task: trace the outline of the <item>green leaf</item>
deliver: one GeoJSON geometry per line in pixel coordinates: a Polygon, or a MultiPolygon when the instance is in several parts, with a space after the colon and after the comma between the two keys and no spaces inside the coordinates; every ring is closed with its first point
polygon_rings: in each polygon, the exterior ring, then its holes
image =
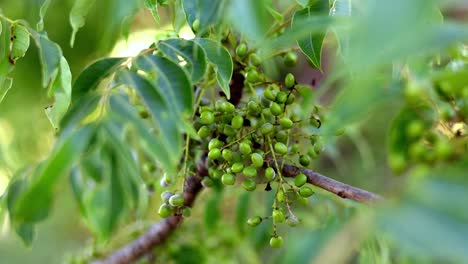
{"type": "Polygon", "coordinates": [[[237,0],[232,2],[230,6],[230,19],[237,30],[244,34],[247,39],[252,41],[257,44],[260,40],[264,39],[265,35],[267,31],[267,26],[271,24],[268,18],[268,12],[266,8],[266,0],[259,0],[255,1],[247,0],[237,0]]]}
{"type": "Polygon", "coordinates": [[[72,78],[69,66],[65,58],[62,56],[60,63],[60,69],[58,74],[56,78],[52,84],[49,90],[49,96],[53,96],[54,100],[54,104],[52,106],[45,109],[46,114],[53,127],[58,131],[60,121],[65,114],[69,107],[71,102],[71,78],[72,78]]]}
{"type": "Polygon", "coordinates": [[[160,19],[158,9],[158,4],[157,0],[145,0],[145,2],[144,3],[146,8],[149,9],[154,18],[156,22],[160,23],[160,19]]]}
{"type": "Polygon", "coordinates": [[[166,100],[173,109],[174,112],[191,115],[193,111],[194,92],[188,77],[184,71],[180,66],[168,59],[163,57],[150,55],[139,55],[136,61],[137,67],[155,76],[156,80],[156,87],[159,89],[160,93],[166,96],[166,100]]]}
{"type": "MultiPolygon", "coordinates": [[[[321,67],[321,51],[323,42],[325,35],[325,31],[313,34],[309,34],[306,38],[304,38],[297,40],[298,45],[303,53],[304,53],[313,64],[316,67],[320,69],[321,67]]],[[[306,18],[307,17],[316,15],[321,16],[327,15],[329,10],[328,1],[320,0],[310,7],[300,10],[295,13],[293,17],[292,26],[295,27],[295,21],[306,18]]]]}
{"type": "MultiPolygon", "coordinates": [[[[11,64],[9,60],[10,44],[10,31],[6,30],[0,36],[1,37],[0,42],[0,104],[12,86],[13,80],[10,76],[9,78],[8,75],[14,69],[14,65],[11,64]]],[[[0,19],[0,24],[2,28],[9,28],[9,23],[4,19],[0,19]]]]}
{"type": "Polygon", "coordinates": [[[43,31],[44,29],[44,18],[51,2],[51,0],[44,0],[40,8],[39,16],[40,18],[37,24],[36,25],[36,30],[39,31],[43,31]]]}
{"type": "Polygon", "coordinates": [[[126,70],[118,73],[117,80],[126,85],[136,90],[156,121],[157,127],[161,134],[163,140],[166,144],[166,148],[172,156],[178,157],[181,152],[182,142],[182,138],[178,130],[178,122],[177,118],[161,94],[152,83],[144,77],[141,76],[136,73],[126,70]]]}
{"type": "Polygon", "coordinates": [[[179,157],[171,155],[166,148],[165,143],[161,138],[155,136],[149,131],[149,127],[144,124],[134,109],[129,106],[129,102],[120,97],[114,96],[110,98],[110,114],[113,119],[131,123],[138,133],[140,137],[143,148],[148,154],[156,160],[168,175],[176,175],[176,171],[179,159],[179,157]]]}
{"type": "Polygon", "coordinates": [[[62,56],[62,52],[59,46],[55,43],[49,40],[45,33],[39,33],[35,32],[37,33],[33,33],[33,37],[37,46],[39,50],[39,54],[42,67],[42,71],[43,79],[42,83],[43,87],[47,87],[55,78],[58,72],[60,67],[60,63],[62,56]]]}
{"type": "Polygon", "coordinates": [[[16,60],[25,56],[30,44],[30,34],[27,28],[19,24],[12,24],[10,28],[11,32],[11,47],[9,57],[10,62],[15,65],[16,60]]]}
{"type": "Polygon", "coordinates": [[[195,20],[198,19],[200,23],[199,28],[196,34],[200,36],[208,32],[210,27],[214,25],[219,21],[223,7],[226,5],[226,1],[222,0],[217,1],[205,0],[182,0],[183,9],[184,9],[189,26],[193,27],[192,26],[195,20]]]}
{"type": "Polygon", "coordinates": [[[85,118],[91,115],[96,109],[99,105],[100,100],[102,95],[94,94],[86,94],[85,96],[81,97],[73,103],[62,119],[60,123],[61,131],[62,134],[65,134],[73,132],[75,128],[81,124],[85,118]]]}
{"type": "Polygon", "coordinates": [[[97,61],[90,65],[84,70],[80,74],[74,83],[72,91],[72,96],[74,100],[88,92],[94,90],[104,78],[115,72],[116,70],[127,58],[105,58],[97,61]]]}
{"type": "Polygon", "coordinates": [[[4,75],[0,75],[0,103],[1,103],[12,86],[13,80],[11,77],[8,77],[4,75]]]}
{"type": "Polygon", "coordinates": [[[43,161],[34,174],[30,182],[23,193],[19,196],[14,208],[14,212],[15,221],[22,223],[28,223],[40,221],[47,216],[50,208],[54,189],[59,179],[71,166],[87,147],[87,143],[91,137],[93,132],[93,128],[89,126],[85,126],[73,134],[60,139],[53,152],[47,160],[43,161]]]}
{"type": "Polygon", "coordinates": [[[95,0],[75,0],[73,7],[70,14],[70,23],[73,29],[71,38],[70,43],[71,47],[73,47],[75,39],[76,34],[80,28],[84,26],[85,24],[85,17],[95,2],[95,0]]]}
{"type": "Polygon", "coordinates": [[[206,57],[205,53],[201,47],[195,42],[191,40],[187,40],[176,38],[170,39],[159,42],[157,46],[159,50],[163,52],[166,56],[176,64],[180,64],[179,56],[183,58],[186,63],[182,68],[187,71],[187,72],[191,77],[192,82],[196,83],[202,79],[206,71],[206,57]]]}
{"type": "Polygon", "coordinates": [[[217,79],[218,83],[222,90],[225,94],[228,99],[230,99],[230,88],[229,84],[232,77],[233,71],[233,63],[229,51],[217,42],[209,39],[201,38],[197,38],[193,40],[200,45],[203,49],[206,55],[208,60],[214,67],[217,75],[217,79]]]}

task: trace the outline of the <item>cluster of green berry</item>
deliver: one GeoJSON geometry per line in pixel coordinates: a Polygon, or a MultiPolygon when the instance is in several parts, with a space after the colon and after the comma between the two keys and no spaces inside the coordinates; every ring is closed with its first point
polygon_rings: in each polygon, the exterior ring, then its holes
{"type": "Polygon", "coordinates": [[[166,218],[177,213],[181,214],[185,217],[189,217],[191,214],[191,208],[186,206],[184,206],[184,198],[183,194],[176,193],[176,194],[173,193],[169,191],[165,191],[161,194],[161,198],[163,202],[163,203],[159,208],[158,213],[162,218],[166,218]]]}

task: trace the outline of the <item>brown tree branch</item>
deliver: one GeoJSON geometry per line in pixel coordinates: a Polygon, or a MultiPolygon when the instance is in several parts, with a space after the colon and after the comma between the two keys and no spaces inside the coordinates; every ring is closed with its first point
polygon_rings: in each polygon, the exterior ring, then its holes
{"type": "MultiPolygon", "coordinates": [[[[282,171],[282,175],[286,177],[293,177],[297,176],[301,172],[307,176],[308,180],[307,182],[313,185],[333,193],[342,198],[351,199],[359,202],[366,203],[371,203],[384,200],[381,196],[346,184],[327,177],[317,172],[308,169],[300,168],[290,164],[284,164],[282,171]]],[[[267,162],[269,166],[275,168],[275,164],[274,160],[268,160],[267,162]]]]}
{"type": "MultiPolygon", "coordinates": [[[[176,229],[181,223],[183,219],[182,215],[178,214],[167,218],[151,226],[147,232],[129,244],[118,250],[103,260],[93,262],[93,264],[127,264],[132,263],[152,250],[156,246],[162,244],[176,229]]],[[[345,184],[322,175],[314,171],[306,169],[302,169],[290,164],[284,164],[282,172],[282,175],[286,177],[294,177],[303,172],[308,178],[308,183],[333,193],[343,198],[351,199],[359,202],[370,203],[383,200],[380,196],[370,192],[345,184]]],[[[203,177],[208,175],[208,170],[205,159],[199,163],[196,176],[189,176],[186,180],[184,187],[184,197],[186,206],[192,206],[197,195],[202,189],[201,181],[203,177]]],[[[267,160],[267,164],[272,167],[275,167],[275,162],[272,160],[267,160]]]]}

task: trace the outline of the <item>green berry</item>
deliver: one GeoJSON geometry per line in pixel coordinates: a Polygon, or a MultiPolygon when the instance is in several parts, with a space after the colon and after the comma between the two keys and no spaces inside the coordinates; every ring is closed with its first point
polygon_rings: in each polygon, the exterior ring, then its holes
{"type": "Polygon", "coordinates": [[[182,195],[178,194],[175,194],[169,198],[169,203],[171,206],[178,207],[182,206],[184,203],[184,197],[182,195]]]}
{"type": "Polygon", "coordinates": [[[263,94],[264,97],[271,101],[275,101],[277,95],[277,91],[269,88],[265,90],[263,94]]]}
{"type": "Polygon", "coordinates": [[[294,182],[295,186],[300,187],[301,187],[306,183],[308,178],[307,177],[307,176],[302,173],[298,174],[295,178],[294,182]]]}
{"type": "Polygon", "coordinates": [[[283,190],[281,189],[280,189],[277,194],[277,198],[276,196],[278,202],[284,203],[286,201],[285,196],[285,194],[283,190]]]}
{"type": "Polygon", "coordinates": [[[270,242],[269,240],[270,247],[274,248],[278,248],[282,247],[283,243],[283,238],[281,236],[277,236],[275,237],[271,237],[270,242]]]}
{"type": "Polygon", "coordinates": [[[263,166],[264,160],[262,155],[258,153],[253,153],[251,156],[252,165],[258,168],[263,166]]]}
{"type": "Polygon", "coordinates": [[[261,112],[261,108],[260,108],[259,104],[253,101],[249,101],[248,106],[249,112],[252,114],[257,114],[261,112]]]}
{"type": "Polygon", "coordinates": [[[256,188],[256,182],[252,180],[248,179],[243,181],[242,186],[246,191],[254,191],[256,188]]]}
{"type": "Polygon", "coordinates": [[[232,126],[226,125],[225,125],[223,129],[223,134],[224,134],[228,136],[235,136],[237,133],[236,128],[235,130],[232,126]]]}
{"type": "Polygon", "coordinates": [[[286,117],[282,117],[279,121],[279,125],[280,124],[282,128],[287,129],[288,129],[292,128],[293,124],[292,120],[286,117]]]}
{"type": "Polygon", "coordinates": [[[214,186],[214,183],[212,179],[208,177],[204,177],[201,183],[203,187],[204,186],[206,188],[210,188],[214,186]]]}
{"type": "Polygon", "coordinates": [[[286,105],[290,105],[290,104],[294,103],[295,99],[295,95],[291,93],[287,98],[286,105]]]}
{"type": "Polygon", "coordinates": [[[239,128],[243,127],[244,120],[242,116],[234,116],[231,121],[231,124],[232,128],[237,129],[241,129],[239,128]]]}
{"type": "Polygon", "coordinates": [[[201,123],[207,125],[214,123],[215,119],[215,118],[213,113],[209,111],[206,111],[201,113],[200,118],[201,123]]]}
{"type": "Polygon", "coordinates": [[[407,166],[407,162],[404,155],[395,153],[390,155],[388,161],[390,168],[396,172],[397,173],[401,173],[406,167],[407,166]]]}
{"type": "Polygon", "coordinates": [[[291,153],[297,153],[299,149],[299,144],[292,144],[290,150],[291,153]]]}
{"type": "Polygon", "coordinates": [[[275,138],[276,136],[277,141],[285,143],[286,141],[287,143],[288,136],[287,132],[283,130],[281,130],[277,132],[275,138]]]}
{"type": "Polygon", "coordinates": [[[317,128],[319,128],[321,126],[321,122],[317,119],[313,117],[312,118],[311,117],[309,121],[310,125],[311,125],[317,128]]]}
{"type": "Polygon", "coordinates": [[[448,158],[452,155],[453,151],[453,149],[448,140],[438,140],[434,146],[434,151],[437,158],[441,160],[444,160],[448,158]]]}
{"type": "Polygon", "coordinates": [[[223,174],[221,178],[221,182],[225,185],[234,185],[235,181],[235,176],[233,174],[229,173],[224,173],[226,174],[223,174]]]}
{"type": "Polygon", "coordinates": [[[261,127],[260,130],[261,134],[265,135],[270,134],[273,130],[274,128],[272,124],[267,122],[268,123],[264,123],[261,127]]]}
{"type": "Polygon", "coordinates": [[[278,103],[274,102],[273,102],[270,107],[270,109],[271,113],[275,116],[278,116],[282,114],[283,113],[283,109],[282,108],[278,103]]]}
{"type": "Polygon", "coordinates": [[[260,81],[260,76],[258,72],[256,70],[252,69],[248,71],[246,75],[246,80],[250,83],[255,83],[260,81]]]}
{"type": "Polygon", "coordinates": [[[231,171],[234,173],[240,173],[242,171],[244,167],[243,163],[239,162],[234,163],[231,167],[231,171]]]}
{"type": "Polygon", "coordinates": [[[235,107],[232,103],[228,102],[224,102],[224,108],[225,112],[230,113],[234,113],[235,111],[235,107]]]}
{"type": "Polygon", "coordinates": [[[294,86],[295,84],[295,78],[293,74],[289,73],[288,73],[285,78],[285,86],[288,88],[290,88],[294,86]]]}
{"type": "Polygon", "coordinates": [[[247,220],[247,223],[248,225],[253,227],[257,226],[262,222],[262,218],[259,216],[255,216],[250,218],[247,220]]]}
{"type": "Polygon", "coordinates": [[[276,96],[276,102],[282,104],[286,102],[288,98],[288,93],[287,93],[283,91],[279,92],[278,92],[276,96]]]}
{"type": "Polygon", "coordinates": [[[252,152],[251,148],[249,144],[245,142],[241,142],[239,145],[239,149],[241,153],[246,154],[250,154],[252,152]]]}
{"type": "Polygon", "coordinates": [[[187,206],[186,205],[183,209],[182,214],[184,217],[190,217],[191,215],[191,208],[187,206]]]}
{"type": "Polygon", "coordinates": [[[280,142],[276,142],[274,146],[275,152],[282,155],[286,154],[288,150],[286,145],[280,142]]]}
{"type": "Polygon", "coordinates": [[[425,125],[423,121],[419,120],[412,120],[406,128],[406,132],[409,137],[412,138],[417,138],[421,136],[424,133],[425,129],[425,125]]]}
{"type": "Polygon", "coordinates": [[[193,23],[192,24],[192,28],[195,33],[199,31],[200,24],[200,20],[199,19],[195,19],[193,23]]]}
{"type": "Polygon", "coordinates": [[[159,216],[163,218],[166,218],[173,214],[173,210],[172,209],[168,204],[164,203],[159,207],[158,212],[159,216]]]}
{"type": "Polygon", "coordinates": [[[251,53],[249,56],[249,63],[254,66],[259,66],[262,62],[261,58],[255,53],[251,53]]]}
{"type": "Polygon", "coordinates": [[[245,176],[249,178],[253,178],[257,176],[257,169],[253,166],[248,166],[244,167],[244,168],[242,172],[245,176]]]}
{"type": "Polygon", "coordinates": [[[212,169],[210,170],[209,171],[209,175],[211,178],[216,180],[221,178],[222,175],[222,171],[217,169],[212,169]]]}
{"type": "Polygon", "coordinates": [[[242,43],[238,45],[236,49],[236,53],[240,58],[241,56],[241,58],[245,56],[247,52],[247,45],[244,43],[242,43]]]}
{"type": "Polygon", "coordinates": [[[163,191],[165,192],[161,193],[161,197],[162,201],[166,203],[168,202],[170,197],[175,194],[171,193],[173,192],[167,191],[163,191]]]}
{"type": "Polygon", "coordinates": [[[215,160],[221,157],[221,152],[219,148],[214,148],[208,152],[208,156],[211,160],[215,160]]]}
{"type": "Polygon", "coordinates": [[[283,223],[285,221],[285,217],[282,211],[278,210],[273,210],[272,217],[274,222],[277,223],[283,223]]]}
{"type": "Polygon", "coordinates": [[[322,152],[323,148],[324,148],[322,143],[319,141],[315,143],[314,147],[314,151],[316,154],[320,154],[322,152]]]}
{"type": "Polygon", "coordinates": [[[274,169],[270,167],[268,167],[265,171],[265,179],[266,177],[267,181],[270,181],[274,179],[276,174],[274,169]]]}
{"type": "Polygon", "coordinates": [[[288,67],[293,67],[297,64],[298,58],[297,54],[294,52],[287,52],[284,58],[284,65],[288,67]]]}
{"type": "Polygon", "coordinates": [[[299,189],[299,193],[301,196],[306,198],[312,196],[314,194],[313,190],[309,187],[308,186],[304,186],[299,189]]]}
{"type": "Polygon", "coordinates": [[[299,163],[303,166],[305,167],[309,166],[310,162],[311,162],[310,158],[306,155],[300,155],[299,159],[299,163]]]}
{"type": "Polygon", "coordinates": [[[224,149],[222,152],[222,156],[224,160],[229,161],[231,161],[233,158],[233,154],[231,150],[229,149],[224,149]]]}
{"type": "Polygon", "coordinates": [[[208,145],[208,150],[212,150],[212,149],[221,147],[222,146],[222,142],[218,139],[216,138],[212,138],[214,139],[211,139],[208,145]]]}
{"type": "Polygon", "coordinates": [[[203,139],[204,138],[208,137],[211,133],[211,131],[209,127],[207,126],[204,126],[200,127],[200,128],[197,133],[199,137],[203,139]]]}

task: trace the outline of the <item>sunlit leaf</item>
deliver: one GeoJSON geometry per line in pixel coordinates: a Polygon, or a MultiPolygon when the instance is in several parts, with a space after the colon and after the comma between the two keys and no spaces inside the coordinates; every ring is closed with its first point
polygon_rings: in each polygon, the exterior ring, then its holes
{"type": "Polygon", "coordinates": [[[70,15],[70,23],[72,27],[72,34],[70,42],[70,45],[73,47],[75,39],[76,34],[80,28],[84,26],[85,24],[85,18],[90,9],[94,4],[96,0],[76,0],[72,8],[70,15]]]}
{"type": "Polygon", "coordinates": [[[42,72],[43,78],[42,83],[43,87],[47,87],[54,79],[59,70],[60,66],[60,62],[62,57],[62,52],[59,46],[55,43],[49,40],[45,33],[34,33],[32,35],[39,50],[39,55],[42,67],[42,72]]]}
{"type": "Polygon", "coordinates": [[[167,58],[150,55],[140,55],[136,61],[136,65],[143,70],[154,75],[157,80],[156,86],[159,90],[161,94],[165,95],[166,100],[175,112],[190,114],[193,112],[192,106],[193,108],[194,92],[187,75],[181,67],[167,58]]]}
{"type": "Polygon", "coordinates": [[[0,103],[1,103],[12,86],[13,80],[13,79],[4,75],[0,75],[0,103]]]}
{"type": "Polygon", "coordinates": [[[11,34],[11,47],[9,57],[10,62],[13,64],[20,58],[24,57],[29,47],[30,41],[30,34],[27,28],[19,24],[12,24],[10,28],[11,34]]]}
{"type": "Polygon", "coordinates": [[[158,9],[158,4],[157,0],[145,0],[145,6],[151,13],[156,22],[160,23],[160,19],[158,9]]]}
{"type": "Polygon", "coordinates": [[[60,121],[67,111],[71,101],[71,74],[70,69],[67,62],[63,56],[60,62],[60,69],[58,74],[56,78],[52,84],[49,90],[49,96],[53,96],[54,101],[53,105],[45,109],[46,114],[53,127],[58,130],[60,121]]]}
{"type": "Polygon", "coordinates": [[[40,9],[39,16],[40,18],[37,24],[36,25],[36,30],[39,31],[43,31],[44,29],[44,18],[51,2],[53,0],[43,0],[43,2],[40,9]]]}
{"type": "Polygon", "coordinates": [[[230,88],[229,84],[232,77],[233,71],[233,64],[232,59],[227,49],[218,43],[212,40],[208,39],[201,38],[197,38],[193,40],[202,47],[206,54],[208,60],[215,68],[218,83],[222,90],[225,94],[228,99],[230,98],[230,88]]]}
{"type": "Polygon", "coordinates": [[[159,50],[163,52],[170,60],[177,64],[181,64],[179,56],[183,58],[185,65],[182,65],[183,69],[185,69],[190,76],[193,83],[197,83],[204,76],[206,69],[206,56],[204,50],[195,42],[191,40],[187,40],[176,38],[170,39],[159,42],[157,46],[159,50]]]}

